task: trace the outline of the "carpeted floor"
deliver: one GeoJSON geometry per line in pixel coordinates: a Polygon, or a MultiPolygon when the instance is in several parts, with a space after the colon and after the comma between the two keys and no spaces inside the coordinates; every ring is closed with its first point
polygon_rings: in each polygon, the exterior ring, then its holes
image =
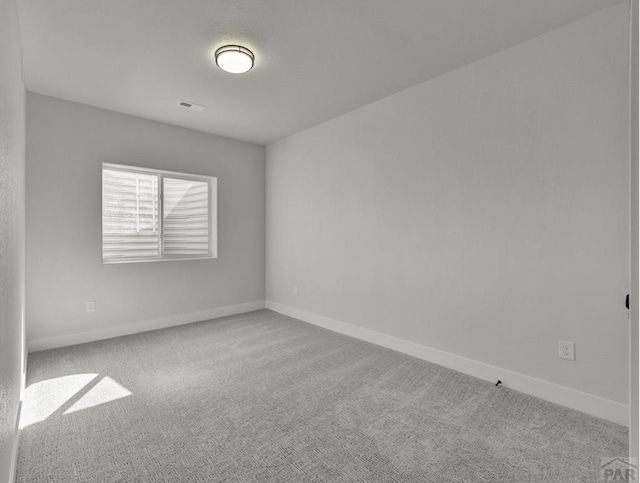
{"type": "Polygon", "coordinates": [[[258,312],[29,355],[28,388],[24,406],[17,481],[22,482],[324,482],[597,482],[601,457],[627,455],[628,429],[413,358],[309,325],[264,309],[258,312]]]}

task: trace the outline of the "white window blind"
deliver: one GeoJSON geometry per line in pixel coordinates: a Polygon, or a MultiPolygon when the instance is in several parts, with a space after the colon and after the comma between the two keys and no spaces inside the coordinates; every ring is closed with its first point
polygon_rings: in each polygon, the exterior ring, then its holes
{"type": "Polygon", "coordinates": [[[103,240],[102,255],[104,263],[167,260],[190,258],[212,258],[216,256],[215,215],[215,200],[216,178],[182,174],[117,165],[105,164],[103,168],[103,240]]]}
{"type": "Polygon", "coordinates": [[[208,242],[209,242],[208,183],[198,181],[194,181],[164,177],[163,182],[163,218],[164,222],[163,245],[163,253],[168,254],[195,255],[206,255],[209,249],[208,242]]]}

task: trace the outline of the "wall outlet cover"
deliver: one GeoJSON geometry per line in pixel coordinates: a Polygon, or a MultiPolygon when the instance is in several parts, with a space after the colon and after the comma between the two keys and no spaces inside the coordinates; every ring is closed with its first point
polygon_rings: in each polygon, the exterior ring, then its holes
{"type": "Polygon", "coordinates": [[[566,341],[558,340],[558,356],[561,358],[573,361],[575,360],[575,345],[573,341],[566,341]]]}

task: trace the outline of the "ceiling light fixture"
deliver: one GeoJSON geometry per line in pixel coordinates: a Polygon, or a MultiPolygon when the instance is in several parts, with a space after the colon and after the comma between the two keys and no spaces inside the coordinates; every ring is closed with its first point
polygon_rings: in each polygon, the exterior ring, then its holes
{"type": "Polygon", "coordinates": [[[215,55],[216,64],[224,71],[235,74],[244,73],[250,70],[254,64],[254,54],[247,48],[237,45],[226,45],[216,50],[215,55]]]}

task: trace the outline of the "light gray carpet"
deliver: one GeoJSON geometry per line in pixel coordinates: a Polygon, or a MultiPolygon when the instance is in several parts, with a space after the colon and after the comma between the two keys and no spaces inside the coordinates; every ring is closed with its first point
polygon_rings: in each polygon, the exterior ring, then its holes
{"type": "Polygon", "coordinates": [[[597,482],[601,457],[627,455],[627,429],[444,368],[263,310],[233,317],[33,354],[29,356],[28,371],[30,425],[22,430],[18,474],[18,482],[290,482],[597,482]],[[91,406],[101,401],[127,394],[131,395],[91,406]]]}

